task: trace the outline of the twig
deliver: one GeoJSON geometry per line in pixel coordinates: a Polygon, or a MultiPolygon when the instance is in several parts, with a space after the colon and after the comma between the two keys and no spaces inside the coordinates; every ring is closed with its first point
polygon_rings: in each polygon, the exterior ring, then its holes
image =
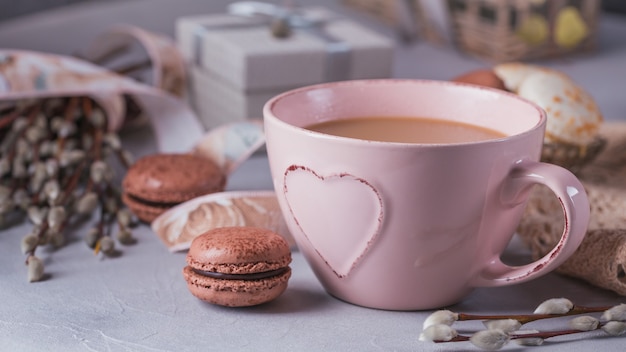
{"type": "Polygon", "coordinates": [[[595,307],[589,307],[574,305],[572,309],[566,313],[558,314],[533,314],[511,315],[477,315],[461,313],[458,313],[458,321],[485,320],[492,320],[513,319],[518,321],[521,325],[538,320],[546,319],[591,313],[602,312],[612,307],[609,306],[595,307]]]}

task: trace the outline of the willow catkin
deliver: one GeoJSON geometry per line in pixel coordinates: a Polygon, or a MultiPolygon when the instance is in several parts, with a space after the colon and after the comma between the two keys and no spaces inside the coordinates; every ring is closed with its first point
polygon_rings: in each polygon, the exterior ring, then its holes
{"type": "MultiPolygon", "coordinates": [[[[557,272],[582,279],[594,285],[614,291],[622,295],[626,294],[626,123],[606,123],[601,129],[601,135],[607,139],[605,150],[590,164],[579,171],[577,175],[583,184],[590,200],[591,216],[587,233],[578,250],[563,264],[558,268],[557,272]]],[[[533,255],[537,258],[546,254],[555,246],[562,234],[564,221],[560,204],[554,195],[544,186],[537,186],[531,195],[518,231],[523,241],[532,249],[533,255]]]]}

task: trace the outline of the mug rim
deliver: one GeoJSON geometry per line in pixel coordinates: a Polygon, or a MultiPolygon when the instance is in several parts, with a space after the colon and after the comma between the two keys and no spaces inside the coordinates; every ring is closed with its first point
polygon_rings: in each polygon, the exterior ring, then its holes
{"type": "Polygon", "coordinates": [[[388,146],[393,147],[414,147],[418,146],[422,148],[440,148],[501,143],[519,138],[534,132],[538,129],[546,128],[547,116],[545,110],[535,103],[527,99],[510,92],[494,88],[459,82],[440,80],[420,79],[386,78],[380,79],[360,79],[330,82],[309,85],[285,91],[271,98],[263,106],[263,120],[272,120],[276,123],[296,133],[307,135],[317,138],[322,138],[339,141],[346,143],[353,143],[363,145],[374,145],[378,147],[388,146]],[[287,122],[277,116],[274,112],[274,107],[282,100],[290,96],[309,91],[342,86],[356,86],[377,85],[382,84],[411,84],[424,85],[457,86],[468,88],[472,90],[483,90],[492,94],[504,96],[527,105],[537,112],[538,120],[536,124],[521,132],[502,137],[478,141],[447,143],[424,143],[379,141],[339,136],[310,130],[287,122]]]}

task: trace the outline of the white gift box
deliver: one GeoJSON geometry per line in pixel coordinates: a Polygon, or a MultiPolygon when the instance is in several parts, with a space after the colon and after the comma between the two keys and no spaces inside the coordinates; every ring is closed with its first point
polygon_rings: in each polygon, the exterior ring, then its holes
{"type": "Polygon", "coordinates": [[[289,38],[278,38],[273,36],[270,27],[271,19],[266,16],[247,16],[226,14],[179,17],[176,24],[176,36],[179,47],[190,67],[190,100],[208,129],[223,123],[261,117],[263,103],[278,93],[297,87],[324,82],[352,79],[385,78],[391,76],[393,41],[354,22],[336,15],[322,8],[307,8],[296,14],[307,20],[306,24],[293,26],[289,38]]]}
{"type": "Polygon", "coordinates": [[[245,91],[233,88],[230,84],[226,83],[221,79],[210,74],[199,67],[193,66],[190,69],[190,101],[194,109],[207,129],[226,123],[253,118],[261,118],[262,108],[266,101],[272,97],[284,91],[284,89],[276,88],[261,89],[249,91],[245,91]]]}

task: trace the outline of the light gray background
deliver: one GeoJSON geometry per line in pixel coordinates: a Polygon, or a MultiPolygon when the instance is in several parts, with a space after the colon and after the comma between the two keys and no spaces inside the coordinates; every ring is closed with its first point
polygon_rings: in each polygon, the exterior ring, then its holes
{"type": "MultiPolygon", "coordinates": [[[[105,1],[109,2],[118,1],[135,1],[133,0],[0,0],[0,21],[13,18],[31,14],[47,10],[56,9],[80,3],[86,3],[101,2],[105,1]]],[[[626,12],[626,4],[621,0],[603,0],[602,2],[604,10],[616,12],[626,12]]]]}
{"type": "MultiPolygon", "coordinates": [[[[417,340],[423,320],[431,312],[395,312],[366,309],[336,300],[325,293],[299,253],[294,252],[293,275],[286,293],[271,304],[251,308],[229,309],[206,304],[189,295],[181,274],[185,253],[170,254],[145,225],[137,230],[138,244],[125,249],[122,257],[101,260],[93,256],[79,238],[84,229],[78,229],[68,246],[56,252],[42,251],[51,279],[28,285],[19,243],[29,226],[21,226],[0,230],[0,350],[15,351],[378,351],[414,351],[475,350],[471,345],[464,343],[438,345],[421,343],[417,340]]],[[[173,36],[174,20],[181,15],[223,11],[228,1],[188,0],[136,0],[113,2],[96,2],[24,17],[0,23],[0,46],[69,54],[87,43],[98,33],[114,23],[130,23],[173,36]]],[[[594,95],[608,120],[626,119],[626,97],[623,87],[626,80],[626,20],[618,16],[606,16],[600,24],[600,46],[595,54],[540,62],[564,70],[594,95]]],[[[451,310],[478,313],[531,312],[538,303],[552,297],[567,297],[582,305],[609,305],[624,301],[623,297],[567,277],[551,274],[528,283],[504,288],[477,289],[451,310]]],[[[460,55],[452,49],[417,42],[410,45],[398,45],[394,65],[394,77],[447,79],[468,70],[488,66],[487,62],[460,55]]],[[[549,340],[544,346],[531,348],[537,351],[623,351],[624,338],[605,338],[592,333],[549,340]]],[[[242,166],[229,181],[230,190],[270,189],[271,183],[266,157],[257,155],[242,166]]],[[[383,34],[394,37],[390,29],[367,16],[341,6],[337,1],[299,1],[324,5],[367,25],[383,34]]],[[[138,155],[155,152],[154,142],[149,129],[124,136],[124,144],[138,155]]],[[[529,260],[529,253],[515,240],[506,256],[511,261],[521,263],[529,260]]],[[[552,329],[565,326],[566,320],[535,323],[527,328],[552,329]]],[[[482,328],[479,322],[458,325],[461,330],[471,331],[482,328]]],[[[511,344],[505,350],[527,350],[511,344]]]]}
{"type": "MultiPolygon", "coordinates": [[[[66,6],[78,3],[105,1],[107,0],[0,0],[0,21],[7,19],[22,16],[60,7],[66,6]]],[[[111,1],[117,1],[115,0],[108,0],[111,1]]],[[[128,1],[132,0],[125,0],[128,1]]]]}

